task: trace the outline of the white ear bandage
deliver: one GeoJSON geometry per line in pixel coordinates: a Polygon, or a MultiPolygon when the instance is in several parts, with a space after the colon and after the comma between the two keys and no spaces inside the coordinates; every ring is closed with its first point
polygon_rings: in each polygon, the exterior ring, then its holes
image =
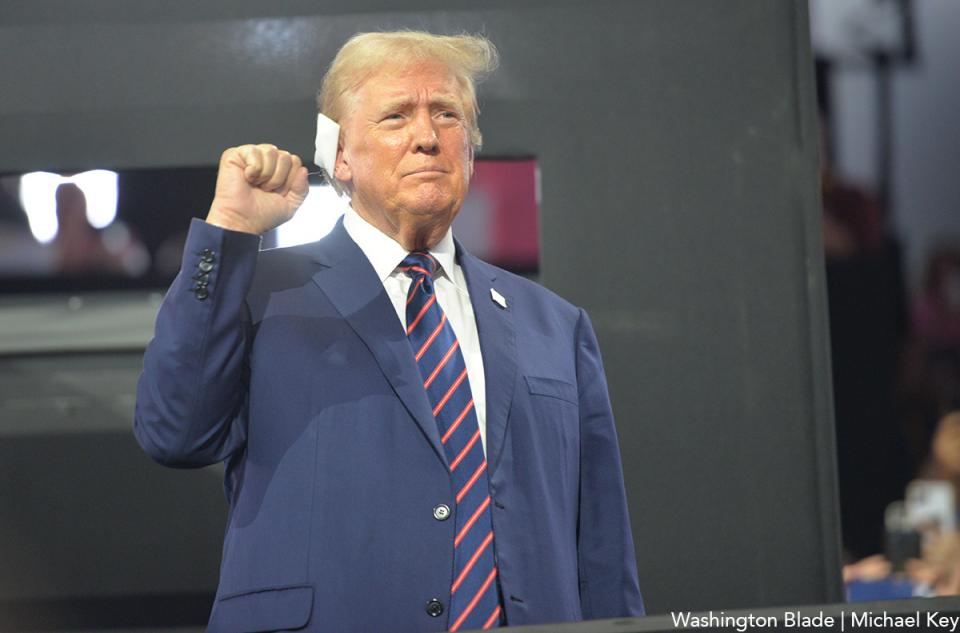
{"type": "Polygon", "coordinates": [[[334,171],[339,140],[340,127],[337,123],[320,113],[317,118],[317,130],[315,142],[315,150],[314,161],[321,169],[327,182],[331,185],[339,196],[345,195],[344,187],[334,178],[334,171]]]}

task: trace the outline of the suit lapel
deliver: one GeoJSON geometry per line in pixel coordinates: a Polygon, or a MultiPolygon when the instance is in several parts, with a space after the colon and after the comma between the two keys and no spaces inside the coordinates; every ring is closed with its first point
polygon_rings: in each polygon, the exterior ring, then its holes
{"type": "Polygon", "coordinates": [[[465,274],[475,315],[482,354],[486,387],[486,419],[487,459],[491,473],[496,469],[506,436],[507,421],[516,384],[517,359],[516,334],[510,296],[505,295],[505,291],[494,283],[497,277],[496,269],[468,254],[458,242],[457,249],[460,264],[465,274]],[[491,295],[491,288],[505,296],[507,308],[502,307],[494,301],[491,295]]]}
{"type": "Polygon", "coordinates": [[[341,219],[330,235],[319,242],[312,248],[311,255],[324,267],[312,277],[341,315],[369,349],[389,383],[432,446],[442,463],[448,465],[435,422],[409,342],[397,317],[393,306],[373,268],[343,227],[341,219]]]}

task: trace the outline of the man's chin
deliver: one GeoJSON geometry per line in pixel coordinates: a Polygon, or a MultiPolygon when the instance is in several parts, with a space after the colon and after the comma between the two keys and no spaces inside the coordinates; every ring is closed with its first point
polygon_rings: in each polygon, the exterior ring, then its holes
{"type": "Polygon", "coordinates": [[[407,202],[409,203],[402,205],[408,214],[421,220],[426,221],[444,221],[451,222],[460,206],[451,196],[447,195],[441,196],[417,196],[407,202]]]}

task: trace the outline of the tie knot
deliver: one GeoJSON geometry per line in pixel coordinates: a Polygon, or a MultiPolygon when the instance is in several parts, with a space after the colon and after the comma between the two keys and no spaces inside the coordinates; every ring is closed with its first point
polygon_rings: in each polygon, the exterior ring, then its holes
{"type": "Polygon", "coordinates": [[[419,251],[408,254],[400,264],[400,268],[406,272],[406,274],[413,278],[421,276],[428,276],[432,278],[437,271],[439,265],[436,259],[428,253],[419,251]]]}

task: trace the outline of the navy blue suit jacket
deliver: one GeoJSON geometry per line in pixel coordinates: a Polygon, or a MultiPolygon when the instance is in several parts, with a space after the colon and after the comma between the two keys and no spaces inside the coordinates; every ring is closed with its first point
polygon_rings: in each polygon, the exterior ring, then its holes
{"type": "MultiPolygon", "coordinates": [[[[313,631],[445,631],[446,613],[433,618],[424,607],[434,597],[447,607],[452,579],[454,521],[434,519],[434,506],[455,504],[446,459],[404,328],[372,266],[339,223],[330,236],[309,245],[258,252],[259,238],[194,221],[187,240],[182,269],[162,304],[139,384],[134,429],[138,442],[156,461],[179,468],[225,462],[229,511],[220,582],[208,630],[232,633],[294,629],[313,631]]],[[[457,255],[467,280],[477,324],[486,378],[488,471],[499,578],[508,625],[643,614],[618,446],[597,340],[585,313],[538,285],[477,260],[458,245],[457,255]],[[505,309],[491,298],[491,287],[507,299],[505,309]]]]}

